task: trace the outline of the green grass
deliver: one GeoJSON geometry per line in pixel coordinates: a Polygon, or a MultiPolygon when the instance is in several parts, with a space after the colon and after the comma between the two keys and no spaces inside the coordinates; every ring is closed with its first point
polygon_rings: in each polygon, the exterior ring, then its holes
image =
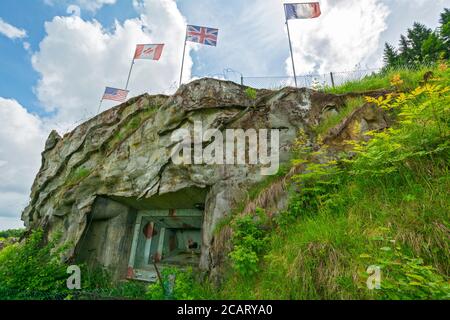
{"type": "Polygon", "coordinates": [[[394,89],[391,83],[391,79],[399,73],[404,83],[398,88],[403,91],[408,91],[413,89],[418,86],[422,80],[425,73],[431,70],[437,74],[440,74],[435,67],[428,67],[424,66],[416,69],[412,69],[402,68],[380,72],[376,74],[370,75],[358,81],[351,81],[334,88],[327,88],[326,92],[337,94],[354,93],[375,90],[387,90],[394,89]]]}
{"type": "Polygon", "coordinates": [[[74,185],[75,185],[90,175],[91,172],[90,169],[84,167],[80,167],[78,168],[70,174],[67,180],[67,185],[71,186],[74,185]]]}
{"type": "Polygon", "coordinates": [[[366,102],[362,96],[358,98],[349,98],[346,102],[345,107],[340,110],[337,114],[331,115],[322,121],[318,126],[314,128],[315,133],[319,135],[319,136],[324,134],[330,129],[336,126],[342,122],[346,118],[356,109],[362,106],[366,102]]]}
{"type": "Polygon", "coordinates": [[[225,285],[218,294],[218,298],[235,299],[367,299],[376,298],[376,295],[365,287],[364,271],[384,255],[383,248],[391,244],[390,240],[395,239],[407,248],[411,256],[420,256],[425,262],[434,266],[443,274],[448,274],[448,262],[450,258],[444,232],[434,225],[448,224],[448,205],[447,194],[450,187],[448,172],[435,173],[446,178],[434,178],[423,181],[410,180],[386,185],[384,181],[370,184],[363,188],[357,184],[348,183],[335,197],[342,204],[336,207],[323,207],[313,214],[303,216],[283,232],[279,230],[273,234],[259,274],[254,277],[243,277],[236,273],[229,276],[225,285]]]}

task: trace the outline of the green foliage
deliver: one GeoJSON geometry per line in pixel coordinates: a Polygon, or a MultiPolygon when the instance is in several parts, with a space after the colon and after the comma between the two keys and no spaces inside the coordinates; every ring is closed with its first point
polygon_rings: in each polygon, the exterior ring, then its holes
{"type": "MultiPolygon", "coordinates": [[[[272,231],[264,250],[259,255],[258,273],[243,278],[238,270],[229,276],[219,291],[219,297],[239,299],[449,299],[448,277],[450,273],[449,214],[448,191],[450,187],[449,161],[450,157],[449,71],[443,67],[441,72],[435,74],[435,79],[408,93],[389,96],[369,101],[397,114],[398,122],[396,126],[383,132],[371,133],[373,139],[368,142],[356,143],[352,158],[344,157],[336,162],[327,158],[326,153],[315,154],[300,133],[296,153],[295,165],[304,165],[305,171],[293,178],[296,188],[292,195],[288,210],[275,219],[280,227],[272,231]],[[373,264],[382,267],[381,290],[371,290],[366,287],[366,269],[373,264]]],[[[396,76],[395,84],[400,85],[405,79],[396,76]]],[[[253,263],[255,256],[246,259],[253,263]]]]}
{"type": "MultiPolygon", "coordinates": [[[[435,268],[429,265],[424,265],[423,259],[412,257],[404,252],[400,246],[396,245],[396,241],[392,239],[384,246],[379,249],[380,254],[376,259],[372,260],[373,264],[379,267],[381,271],[380,288],[375,291],[377,297],[381,299],[396,300],[441,299],[450,299],[450,286],[444,278],[435,268]]],[[[370,259],[371,255],[361,255],[370,259]]]]}
{"type": "Polygon", "coordinates": [[[319,136],[324,134],[330,129],[334,127],[339,124],[346,118],[356,109],[364,105],[365,101],[362,97],[357,98],[351,98],[347,99],[345,107],[340,110],[337,114],[329,116],[321,122],[319,126],[315,127],[314,130],[319,136]]]}
{"type": "Polygon", "coordinates": [[[387,68],[378,73],[374,73],[366,77],[359,81],[351,81],[334,88],[327,88],[327,92],[338,94],[364,92],[374,90],[390,90],[395,89],[399,91],[404,91],[404,92],[412,90],[418,86],[423,80],[424,74],[430,70],[430,66],[422,65],[413,67],[401,66],[397,67],[387,68]],[[391,79],[398,75],[402,79],[403,83],[399,86],[392,86],[391,79]]]}
{"type": "Polygon", "coordinates": [[[245,92],[246,96],[250,99],[252,100],[256,100],[257,94],[257,93],[256,89],[249,87],[245,90],[245,92]]]}
{"type": "Polygon", "coordinates": [[[449,36],[450,25],[448,19],[449,9],[445,9],[441,15],[440,28],[434,31],[419,23],[414,23],[413,27],[407,30],[407,35],[400,36],[399,51],[389,44],[385,44],[384,59],[385,65],[387,69],[396,68],[404,66],[417,66],[423,64],[428,64],[437,62],[442,56],[446,59],[450,59],[449,36]]]}
{"type": "Polygon", "coordinates": [[[119,299],[126,300],[131,299],[136,300],[140,300],[144,299],[146,292],[146,284],[136,281],[125,281],[117,282],[113,281],[109,271],[102,269],[90,269],[85,266],[81,266],[82,270],[82,289],[79,291],[72,292],[72,299],[83,300],[112,299],[119,299]]]}
{"type": "Polygon", "coordinates": [[[77,184],[90,175],[91,171],[88,169],[84,167],[80,167],[78,168],[70,174],[67,180],[67,184],[70,185],[75,185],[77,184]]]}
{"type": "Polygon", "coordinates": [[[61,299],[68,295],[68,291],[66,287],[66,266],[60,262],[59,254],[59,250],[55,251],[58,236],[51,240],[46,244],[43,243],[43,231],[36,231],[23,243],[8,246],[4,250],[0,251],[0,299],[61,299]]]}
{"type": "Polygon", "coordinates": [[[193,269],[191,268],[184,270],[173,267],[166,267],[162,270],[161,275],[164,286],[164,291],[159,281],[148,286],[146,294],[146,298],[150,300],[184,300],[205,299],[208,297],[203,295],[205,291],[201,287],[200,283],[194,277],[193,269]]]}
{"type": "Polygon", "coordinates": [[[19,238],[23,235],[24,231],[24,229],[10,229],[8,230],[0,231],[0,238],[6,238],[4,239],[11,238],[19,238]]]}
{"type": "Polygon", "coordinates": [[[263,209],[257,209],[255,216],[246,215],[236,218],[233,222],[233,232],[232,242],[234,247],[232,251],[229,255],[233,264],[233,268],[244,276],[254,275],[258,270],[259,256],[264,250],[267,242],[267,231],[263,230],[267,220],[266,215],[263,209]]]}
{"type": "Polygon", "coordinates": [[[427,84],[407,94],[401,94],[395,98],[389,94],[386,98],[373,99],[368,97],[368,101],[386,109],[395,109],[399,115],[399,126],[391,128],[384,132],[372,133],[373,139],[366,143],[360,143],[356,145],[355,151],[359,155],[353,163],[352,173],[356,175],[375,176],[398,172],[415,164],[422,166],[426,163],[422,161],[445,162],[449,159],[450,141],[449,121],[450,117],[450,88],[437,84],[427,84]]]}

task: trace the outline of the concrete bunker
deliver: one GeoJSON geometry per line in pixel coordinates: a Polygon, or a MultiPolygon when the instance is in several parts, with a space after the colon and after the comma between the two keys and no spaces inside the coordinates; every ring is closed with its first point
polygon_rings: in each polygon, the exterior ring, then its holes
{"type": "Polygon", "coordinates": [[[107,269],[112,273],[115,279],[130,279],[146,281],[157,281],[156,267],[160,271],[166,267],[176,266],[182,268],[189,266],[195,267],[199,266],[202,247],[202,238],[205,202],[207,190],[193,187],[174,192],[145,199],[113,196],[97,198],[90,215],[86,231],[80,243],[77,259],[91,267],[99,267],[107,269]]]}

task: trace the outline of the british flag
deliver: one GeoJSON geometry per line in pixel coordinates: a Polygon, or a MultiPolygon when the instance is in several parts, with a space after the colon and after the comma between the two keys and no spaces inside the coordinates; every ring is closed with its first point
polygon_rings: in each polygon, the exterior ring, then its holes
{"type": "Polygon", "coordinates": [[[189,25],[187,27],[187,36],[186,40],[189,41],[199,43],[206,45],[215,46],[217,45],[218,35],[219,29],[217,29],[199,26],[189,25]]]}
{"type": "Polygon", "coordinates": [[[129,91],[125,90],[108,87],[106,87],[105,92],[102,99],[105,100],[110,100],[122,102],[126,100],[128,95],[129,91]]]}

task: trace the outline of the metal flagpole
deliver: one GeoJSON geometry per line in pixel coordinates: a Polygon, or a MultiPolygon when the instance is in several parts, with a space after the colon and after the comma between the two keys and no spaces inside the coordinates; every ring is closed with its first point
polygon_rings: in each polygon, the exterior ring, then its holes
{"type": "Polygon", "coordinates": [[[293,71],[294,75],[295,85],[298,89],[298,85],[297,82],[295,66],[293,52],[292,44],[291,40],[290,33],[289,25],[287,16],[286,5],[284,5],[286,21],[287,30],[288,34],[290,50],[292,62],[293,71]]]}
{"type": "Polygon", "coordinates": [[[133,58],[130,69],[128,76],[127,81],[125,88],[126,91],[128,88],[129,83],[132,71],[134,65],[135,59],[133,58]]]}
{"type": "Polygon", "coordinates": [[[98,106],[97,116],[99,113],[102,105],[103,99],[103,97],[100,101],[99,108],[98,106]]]}
{"type": "Polygon", "coordinates": [[[186,33],[185,37],[183,53],[181,69],[180,76],[179,86],[181,86],[182,82],[183,71],[184,67],[185,55],[187,40],[187,26],[186,28],[186,33]]]}

